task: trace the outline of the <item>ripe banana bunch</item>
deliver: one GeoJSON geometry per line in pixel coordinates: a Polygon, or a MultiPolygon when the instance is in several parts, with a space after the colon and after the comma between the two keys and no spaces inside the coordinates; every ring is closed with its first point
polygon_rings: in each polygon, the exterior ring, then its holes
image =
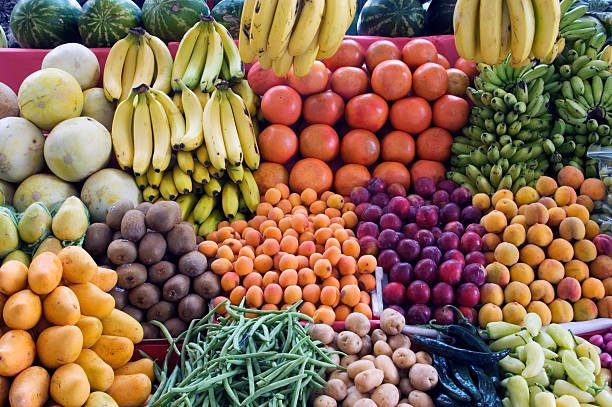
{"type": "Polygon", "coordinates": [[[127,99],[132,89],[142,85],[146,85],[165,93],[170,92],[170,81],[173,63],[172,57],[165,43],[157,37],[151,35],[141,28],[131,28],[127,36],[115,43],[110,51],[105,65],[103,77],[103,87],[106,98],[110,101],[122,101],[127,99]]]}
{"type": "Polygon", "coordinates": [[[336,53],[346,32],[353,20],[356,10],[356,0],[245,0],[242,12],[239,39],[239,49],[241,60],[248,64],[257,56],[263,69],[272,68],[277,76],[282,77],[286,75],[292,66],[296,76],[304,76],[309,72],[315,60],[329,58],[336,53]]]}
{"type": "Polygon", "coordinates": [[[458,0],[455,7],[453,21],[456,47],[459,54],[463,58],[492,65],[502,63],[510,53],[512,65],[516,67],[524,66],[530,59],[535,58],[542,60],[552,58],[559,53],[563,43],[558,41],[561,12],[561,6],[558,0],[458,0]]]}

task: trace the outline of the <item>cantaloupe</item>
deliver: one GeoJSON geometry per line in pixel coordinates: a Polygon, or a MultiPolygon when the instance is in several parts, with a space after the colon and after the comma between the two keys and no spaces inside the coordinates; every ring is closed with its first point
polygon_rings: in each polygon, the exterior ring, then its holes
{"type": "Polygon", "coordinates": [[[72,75],[77,81],[83,90],[96,86],[100,77],[100,68],[98,60],[94,53],[86,47],[77,43],[67,43],[58,46],[49,52],[44,58],[42,64],[42,69],[49,68],[55,68],[60,69],[72,75]]]}
{"type": "Polygon", "coordinates": [[[44,174],[36,174],[27,178],[18,186],[13,199],[13,205],[18,212],[23,212],[32,202],[40,201],[44,203],[47,208],[52,208],[58,203],[63,201],[73,195],[77,195],[77,192],[73,185],[58,178],[52,175],[44,174]]]}
{"type": "Polygon", "coordinates": [[[43,155],[44,138],[41,132],[36,126],[26,119],[19,117],[7,117],[0,120],[0,179],[7,182],[20,182],[29,176],[38,172],[42,169],[44,164],[43,155]]]}
{"type": "Polygon", "coordinates": [[[104,222],[108,209],[112,204],[120,199],[129,199],[136,207],[142,200],[142,195],[132,176],[120,170],[111,168],[105,168],[91,175],[84,183],[81,193],[81,199],[88,209],[90,213],[90,222],[104,222]]]}
{"type": "Polygon", "coordinates": [[[105,96],[102,88],[96,88],[98,87],[88,89],[83,92],[84,102],[81,115],[83,116],[90,117],[96,120],[106,127],[108,131],[111,131],[115,108],[114,104],[108,101],[105,96]]]}
{"type": "Polygon", "coordinates": [[[13,90],[4,83],[0,82],[0,119],[7,117],[14,117],[19,116],[19,107],[17,101],[17,96],[13,90]]]}

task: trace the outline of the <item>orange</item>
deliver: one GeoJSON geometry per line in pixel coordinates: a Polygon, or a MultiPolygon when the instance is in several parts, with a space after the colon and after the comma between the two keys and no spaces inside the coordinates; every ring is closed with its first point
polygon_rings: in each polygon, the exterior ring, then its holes
{"type": "Polygon", "coordinates": [[[378,139],[375,134],[367,130],[359,129],[354,129],[343,136],[341,144],[340,151],[343,161],[347,163],[361,164],[367,166],[371,165],[377,161],[380,151],[380,144],[378,139]]]}
{"type": "Polygon", "coordinates": [[[398,60],[386,60],[377,65],[372,73],[371,82],[372,88],[374,92],[381,96],[386,100],[390,101],[399,99],[406,96],[410,92],[412,84],[412,73],[406,64],[398,60]]]}
{"type": "Polygon", "coordinates": [[[367,92],[369,81],[367,73],[363,69],[356,67],[342,67],[333,72],[331,79],[331,89],[336,93],[346,100],[358,95],[367,92]]]}
{"type": "Polygon", "coordinates": [[[432,118],[432,110],[428,102],[423,98],[414,96],[395,101],[391,107],[389,117],[391,124],[396,130],[401,130],[410,134],[419,134],[430,126],[432,118]]]}
{"type": "Polygon", "coordinates": [[[416,151],[419,158],[429,160],[444,162],[450,158],[451,154],[451,146],[453,142],[453,137],[447,130],[437,127],[433,127],[426,130],[419,135],[416,141],[416,151]]]}
{"type": "Polygon", "coordinates": [[[344,39],[334,55],[322,61],[332,72],[342,67],[359,67],[363,65],[365,54],[362,46],[357,41],[350,39],[344,39]]]}
{"type": "Polygon", "coordinates": [[[330,90],[308,96],[304,102],[302,115],[305,121],[312,124],[317,123],[333,125],[341,119],[344,113],[345,106],[343,98],[338,94],[330,90]]]}
{"type": "Polygon", "coordinates": [[[309,187],[320,193],[330,189],[333,181],[333,175],[331,170],[325,162],[315,158],[306,158],[297,162],[292,168],[289,179],[289,184],[292,190],[300,193],[309,187]]]}
{"type": "Polygon", "coordinates": [[[298,141],[297,137],[291,128],[281,124],[272,124],[262,131],[258,138],[258,143],[261,156],[265,161],[268,161],[283,164],[287,163],[297,153],[298,145],[298,141]]]}
{"type": "Polygon", "coordinates": [[[266,91],[261,100],[261,110],[265,119],[271,123],[289,125],[293,124],[299,119],[302,108],[302,101],[300,95],[295,90],[288,86],[283,85],[279,85],[271,88],[266,91]]]}
{"type": "Polygon", "coordinates": [[[277,163],[267,162],[262,162],[257,170],[253,174],[254,177],[260,191],[265,191],[279,183],[288,184],[289,175],[287,171],[283,165],[277,163]]]}
{"type": "Polygon", "coordinates": [[[415,95],[420,96],[430,101],[434,101],[446,93],[448,86],[448,75],[446,69],[437,63],[428,62],[415,69],[413,76],[413,91],[415,95]]]}
{"type": "Polygon", "coordinates": [[[398,47],[392,42],[388,40],[380,40],[371,44],[367,49],[365,55],[366,66],[369,72],[372,72],[377,65],[383,61],[393,59],[397,60],[401,59],[401,53],[398,47]]]}
{"type": "Polygon", "coordinates": [[[314,61],[314,62],[309,72],[304,77],[297,77],[294,73],[292,67],[287,75],[287,79],[290,86],[294,89],[301,95],[309,95],[323,91],[326,87],[329,79],[327,66],[320,61],[314,61]]]}
{"type": "Polygon", "coordinates": [[[450,95],[445,95],[436,100],[433,106],[433,124],[437,126],[452,132],[458,131],[467,124],[469,115],[470,108],[468,102],[461,97],[450,95]]]}
{"type": "Polygon", "coordinates": [[[382,162],[376,166],[372,174],[376,178],[381,178],[385,181],[386,185],[389,185],[396,182],[401,183],[407,190],[410,186],[411,178],[408,170],[404,164],[397,162],[382,162]]]}
{"type": "Polygon", "coordinates": [[[478,68],[476,62],[471,60],[467,60],[461,57],[456,60],[454,67],[464,72],[469,78],[471,82],[475,76],[476,76],[480,73],[478,68]]]}
{"type": "Polygon", "coordinates": [[[445,179],[446,173],[446,169],[443,163],[437,161],[425,160],[419,160],[415,161],[410,170],[412,180],[416,180],[422,177],[428,177],[433,179],[435,183],[445,179]]]}
{"type": "Polygon", "coordinates": [[[366,93],[354,97],[347,102],[345,109],[345,120],[350,127],[357,129],[365,129],[374,132],[380,130],[386,122],[389,114],[389,109],[386,101],[381,97],[374,93],[366,93]]]}
{"type": "Polygon", "coordinates": [[[366,186],[371,177],[369,170],[365,166],[358,164],[346,164],[338,169],[336,172],[334,182],[334,190],[341,195],[348,196],[354,187],[359,186],[366,186]]]}
{"type": "Polygon", "coordinates": [[[438,54],[437,57],[437,63],[441,65],[446,69],[448,69],[450,68],[450,64],[446,57],[444,55],[440,54],[438,54]]]}
{"type": "Polygon", "coordinates": [[[300,152],[304,157],[316,158],[326,162],[332,161],[338,154],[340,150],[340,143],[338,135],[334,128],[326,124],[312,124],[304,129],[300,134],[299,140],[300,152]]]}
{"type": "Polygon", "coordinates": [[[382,139],[381,146],[381,153],[383,161],[391,161],[400,162],[407,165],[413,161],[415,156],[415,142],[411,135],[403,131],[396,130],[389,133],[382,139]]]}
{"type": "Polygon", "coordinates": [[[402,59],[413,70],[426,63],[431,62],[438,62],[438,53],[434,44],[428,40],[422,39],[414,39],[405,44],[402,50],[402,59]]]}

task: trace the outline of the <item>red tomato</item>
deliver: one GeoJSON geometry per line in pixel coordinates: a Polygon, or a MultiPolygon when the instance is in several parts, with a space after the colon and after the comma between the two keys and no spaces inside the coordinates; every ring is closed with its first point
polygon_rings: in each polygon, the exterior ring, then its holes
{"type": "Polygon", "coordinates": [[[343,115],[345,105],[342,97],[330,90],[324,92],[308,96],[304,101],[302,114],[305,121],[309,123],[321,123],[330,125],[334,125],[343,115]]]}
{"type": "Polygon", "coordinates": [[[333,72],[331,79],[331,89],[347,100],[351,99],[353,97],[366,92],[367,91],[369,82],[367,73],[363,69],[355,67],[342,67],[333,72]]]}
{"type": "Polygon", "coordinates": [[[366,129],[375,132],[381,129],[386,122],[389,114],[389,108],[387,102],[379,96],[373,93],[369,93],[353,97],[346,105],[345,114],[346,121],[349,126],[356,129],[366,129]]]}
{"type": "Polygon", "coordinates": [[[287,75],[289,85],[302,95],[308,95],[320,92],[326,89],[329,77],[329,74],[326,66],[321,61],[315,61],[309,73],[302,77],[298,77],[293,73],[293,69],[292,67],[287,75]]]}
{"type": "Polygon", "coordinates": [[[300,117],[302,106],[302,101],[300,95],[293,89],[284,85],[280,85],[271,88],[264,94],[261,100],[261,108],[264,118],[271,123],[289,125],[295,123],[300,117]]]}
{"type": "Polygon", "coordinates": [[[347,66],[361,67],[364,61],[365,56],[363,48],[357,41],[350,39],[344,39],[336,53],[331,57],[322,61],[332,72],[341,67],[349,67],[347,66]]]}
{"type": "Polygon", "coordinates": [[[378,64],[374,69],[371,80],[372,89],[386,100],[390,101],[399,99],[406,96],[410,92],[412,85],[412,75],[410,70],[406,64],[399,60],[387,60],[378,64]]]}

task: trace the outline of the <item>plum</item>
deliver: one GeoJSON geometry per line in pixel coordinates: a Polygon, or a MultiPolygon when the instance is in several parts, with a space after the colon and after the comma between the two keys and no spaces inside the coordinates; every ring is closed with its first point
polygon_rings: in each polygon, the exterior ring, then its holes
{"type": "Polygon", "coordinates": [[[419,207],[424,205],[426,203],[425,202],[424,198],[419,195],[415,194],[411,194],[407,196],[407,198],[411,206],[419,207]]]}
{"type": "Polygon", "coordinates": [[[461,237],[465,231],[465,228],[461,222],[457,221],[451,221],[453,222],[448,222],[444,227],[444,231],[447,232],[451,232],[455,234],[459,237],[461,237]]]}
{"type": "Polygon", "coordinates": [[[433,260],[436,265],[438,265],[442,257],[442,254],[439,248],[434,246],[428,246],[424,248],[423,248],[421,252],[421,259],[429,259],[433,260]]]}
{"type": "Polygon", "coordinates": [[[378,206],[373,204],[369,204],[369,206],[364,209],[361,215],[361,219],[365,221],[372,222],[378,222],[380,218],[382,215],[382,208],[378,206]]]}
{"type": "Polygon", "coordinates": [[[460,207],[456,203],[450,202],[442,207],[439,214],[441,222],[445,224],[454,221],[459,221],[461,212],[460,207]]]}
{"type": "Polygon", "coordinates": [[[382,297],[383,295],[383,301],[387,304],[395,304],[399,305],[403,304],[406,298],[406,290],[403,284],[396,282],[389,282],[383,289],[382,297]]]}
{"type": "Polygon", "coordinates": [[[462,252],[467,253],[475,251],[480,251],[482,248],[482,239],[478,234],[474,232],[468,231],[461,237],[460,247],[462,252]]]}
{"type": "Polygon", "coordinates": [[[415,181],[414,185],[414,189],[417,194],[425,198],[428,198],[432,196],[436,190],[435,184],[431,178],[427,177],[421,177],[415,181]]]}
{"type": "Polygon", "coordinates": [[[449,260],[455,260],[461,263],[462,267],[465,263],[465,259],[463,253],[462,254],[459,250],[453,249],[445,253],[442,259],[443,262],[449,260]]]}
{"type": "Polygon", "coordinates": [[[410,302],[417,304],[425,304],[429,301],[431,293],[430,288],[427,282],[419,280],[415,280],[410,283],[406,289],[405,293],[406,299],[410,302]]]}
{"type": "Polygon", "coordinates": [[[389,203],[389,196],[385,193],[378,193],[374,195],[373,195],[370,201],[372,204],[380,206],[381,208],[385,206],[389,203]]]}
{"type": "Polygon", "coordinates": [[[375,237],[371,236],[365,236],[359,239],[360,251],[360,255],[371,255],[376,256],[379,252],[378,241],[375,237]]]}
{"type": "Polygon", "coordinates": [[[480,286],[484,284],[486,280],[486,270],[483,264],[476,263],[472,263],[465,266],[462,273],[462,281],[472,283],[478,286],[480,286]]]}
{"type": "Polygon", "coordinates": [[[400,259],[397,253],[393,250],[388,249],[380,252],[378,256],[378,265],[384,269],[384,271],[388,273],[395,264],[400,262],[400,259]]]}
{"type": "Polygon", "coordinates": [[[357,238],[360,239],[361,237],[368,236],[372,236],[376,238],[378,237],[379,233],[379,228],[377,224],[372,222],[362,222],[358,225],[357,232],[357,238]]]}
{"type": "Polygon", "coordinates": [[[406,322],[411,325],[419,325],[428,323],[431,318],[431,311],[429,307],[423,304],[413,304],[407,309],[406,316],[406,322]]]}
{"type": "Polygon", "coordinates": [[[439,190],[443,190],[449,193],[450,194],[454,190],[457,188],[457,184],[451,180],[441,180],[437,185],[437,189],[439,190]]]}
{"type": "Polygon", "coordinates": [[[429,283],[433,283],[436,278],[437,264],[431,259],[420,259],[416,264],[413,271],[414,277],[416,279],[425,281],[429,283]]]}
{"type": "Polygon", "coordinates": [[[443,232],[439,227],[435,226],[432,229],[431,227],[431,231],[435,239],[437,239],[441,236],[443,232]]]}
{"type": "Polygon", "coordinates": [[[365,209],[370,206],[370,203],[364,202],[365,203],[358,204],[355,209],[355,214],[359,217],[357,218],[362,219],[362,215],[365,209]]]}
{"type": "Polygon", "coordinates": [[[395,249],[397,245],[399,238],[397,234],[398,233],[391,229],[385,229],[379,234],[378,239],[378,244],[379,248],[384,249],[395,249]]]}
{"type": "Polygon", "coordinates": [[[449,193],[443,190],[438,190],[433,194],[432,199],[432,203],[440,208],[441,208],[445,205],[450,202],[450,197],[449,193]]]}
{"type": "Polygon", "coordinates": [[[413,239],[415,238],[417,233],[420,229],[416,223],[409,223],[405,225],[404,225],[402,229],[402,231],[406,236],[408,238],[413,239]]]}
{"type": "Polygon", "coordinates": [[[612,256],[612,237],[605,234],[599,234],[592,240],[595,245],[597,250],[598,255],[603,255],[612,256]]]}
{"type": "Polygon", "coordinates": [[[418,208],[416,216],[416,222],[421,228],[425,228],[429,229],[435,226],[438,222],[438,214],[435,206],[431,205],[426,205],[418,208]]]}
{"type": "Polygon", "coordinates": [[[395,231],[400,231],[402,227],[402,223],[400,219],[397,214],[391,213],[386,213],[381,216],[379,224],[382,229],[391,229],[395,231]]]}
{"type": "Polygon", "coordinates": [[[465,223],[474,223],[479,222],[482,216],[482,212],[478,207],[471,205],[464,207],[461,212],[461,220],[465,223]]]}
{"type": "Polygon", "coordinates": [[[468,282],[460,285],[456,290],[456,294],[457,302],[462,306],[469,307],[473,307],[478,304],[480,297],[480,292],[478,286],[473,283],[468,282]]]}
{"type": "Polygon", "coordinates": [[[472,195],[469,189],[463,187],[459,187],[452,191],[450,196],[450,200],[455,203],[462,207],[470,204],[472,199],[472,195]]]}
{"type": "Polygon", "coordinates": [[[465,256],[465,263],[468,264],[480,264],[484,266],[486,265],[486,259],[483,252],[478,251],[474,251],[469,253],[465,256]]]}
{"type": "Polygon", "coordinates": [[[421,247],[425,247],[434,245],[435,241],[435,239],[431,231],[430,231],[426,229],[420,229],[416,234],[415,239],[419,243],[421,247]]]}
{"type": "Polygon", "coordinates": [[[386,185],[383,179],[379,178],[372,178],[368,181],[367,186],[367,188],[371,195],[384,192],[386,188],[386,185]]]}
{"type": "Polygon", "coordinates": [[[389,273],[389,281],[394,282],[400,283],[404,285],[408,284],[412,281],[413,277],[413,269],[410,263],[402,262],[395,264],[391,269],[389,273]]]}
{"type": "Polygon", "coordinates": [[[459,239],[458,235],[452,232],[443,232],[437,240],[437,244],[440,249],[444,252],[453,249],[457,249],[459,246],[459,239]]]}
{"type": "Polygon", "coordinates": [[[468,232],[472,232],[477,233],[480,237],[484,236],[487,232],[483,225],[481,225],[478,223],[471,223],[466,227],[465,231],[468,232]]]}
{"type": "Polygon", "coordinates": [[[434,285],[431,291],[431,295],[432,303],[437,306],[441,306],[453,303],[455,296],[453,288],[450,284],[443,282],[439,282],[434,285]]]}
{"type": "Polygon", "coordinates": [[[364,187],[357,186],[359,187],[354,187],[350,194],[350,199],[353,204],[358,205],[369,202],[370,198],[370,192],[364,187]]]}
{"type": "Polygon", "coordinates": [[[398,305],[394,304],[393,304],[386,307],[392,309],[398,312],[403,316],[407,315],[406,314],[406,312],[404,308],[398,305]]]}
{"type": "Polygon", "coordinates": [[[391,212],[388,206],[389,205],[386,205],[382,207],[381,215],[382,213],[382,215],[387,214],[391,212]]]}
{"type": "Polygon", "coordinates": [[[467,320],[468,318],[468,322],[473,325],[476,326],[478,325],[478,312],[473,308],[464,306],[460,306],[459,309],[460,311],[467,320]]]}
{"type": "Polygon", "coordinates": [[[442,263],[439,267],[437,273],[438,280],[445,282],[451,285],[456,285],[460,282],[462,274],[462,265],[459,261],[455,260],[447,260],[442,263]]]}
{"type": "Polygon", "coordinates": [[[409,200],[407,198],[400,196],[396,196],[391,198],[388,204],[389,211],[395,214],[401,219],[405,219],[408,217],[411,208],[409,200]]]}
{"type": "Polygon", "coordinates": [[[405,238],[401,240],[397,243],[396,250],[402,260],[407,261],[411,261],[416,259],[419,255],[421,250],[420,246],[418,242],[412,239],[405,238]]]}
{"type": "Polygon", "coordinates": [[[450,308],[438,307],[433,310],[432,317],[436,323],[442,325],[449,325],[454,323],[455,314],[450,308]]]}
{"type": "Polygon", "coordinates": [[[399,183],[391,183],[387,188],[387,194],[391,197],[399,196],[401,197],[405,197],[406,195],[406,189],[403,184],[399,183]]]}

